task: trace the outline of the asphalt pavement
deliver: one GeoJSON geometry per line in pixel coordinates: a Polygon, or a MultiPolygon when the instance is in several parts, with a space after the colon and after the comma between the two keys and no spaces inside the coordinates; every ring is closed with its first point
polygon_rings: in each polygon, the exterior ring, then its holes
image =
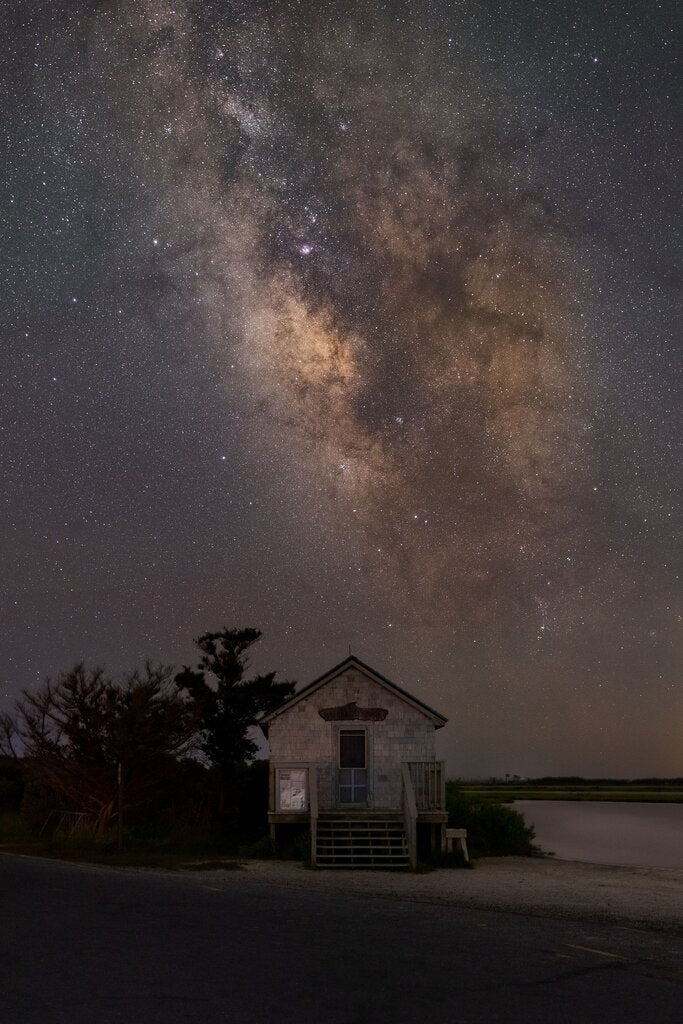
{"type": "Polygon", "coordinates": [[[0,859],[0,1024],[319,1024],[408,1024],[414,1022],[456,1024],[680,1024],[683,1019],[683,940],[676,934],[585,922],[292,889],[259,881],[245,872],[231,872],[223,877],[110,868],[2,855],[0,859]]]}

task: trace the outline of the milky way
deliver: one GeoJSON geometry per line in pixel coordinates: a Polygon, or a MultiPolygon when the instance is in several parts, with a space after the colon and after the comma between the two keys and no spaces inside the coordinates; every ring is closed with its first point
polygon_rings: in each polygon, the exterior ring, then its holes
{"type": "Polygon", "coordinates": [[[266,630],[266,653],[302,679],[344,655],[347,641],[366,659],[460,721],[447,750],[454,770],[590,770],[675,772],[679,735],[670,724],[681,711],[673,637],[677,627],[671,330],[675,298],[670,225],[674,176],[668,85],[670,24],[666,9],[648,23],[635,3],[618,15],[533,5],[130,2],[29,6],[7,26],[14,40],[9,192],[17,233],[7,253],[12,289],[7,316],[21,387],[10,439],[7,482],[20,480],[28,509],[40,490],[49,511],[25,513],[8,500],[8,526],[26,552],[11,575],[16,591],[7,695],[43,671],[58,671],[45,652],[127,664],[128,651],[180,659],[197,631],[247,621],[266,630]],[[27,664],[19,653],[35,593],[24,568],[32,562],[48,582],[37,620],[50,637],[27,664]],[[29,461],[47,450],[50,423],[37,410],[63,379],[69,383],[54,411],[62,442],[30,486],[29,461]],[[51,601],[54,542],[73,555],[60,569],[66,613],[51,601]],[[44,379],[28,395],[21,359],[44,379]],[[628,762],[639,728],[645,752],[628,762]],[[15,425],[35,420],[32,442],[15,425]]]}
{"type": "MultiPolygon", "coordinates": [[[[387,18],[370,18],[367,27],[344,16],[331,32],[327,13],[295,25],[289,14],[266,18],[247,10],[201,30],[187,9],[152,6],[124,28],[120,50],[99,25],[118,84],[123,64],[132,82],[153,82],[152,96],[125,96],[125,111],[137,104],[145,153],[159,152],[174,201],[181,193],[184,241],[192,259],[213,268],[206,302],[217,355],[239,360],[283,440],[284,455],[295,472],[310,473],[327,491],[319,513],[349,522],[353,517],[358,556],[371,561],[373,584],[405,582],[413,614],[430,616],[436,592],[448,595],[440,614],[466,616],[489,611],[492,593],[533,587],[532,577],[576,545],[563,491],[581,486],[586,455],[573,366],[579,339],[561,284],[563,262],[573,254],[534,162],[533,143],[515,126],[500,126],[501,111],[482,118],[476,105],[477,82],[470,83],[462,103],[462,82],[435,74],[428,55],[440,44],[435,31],[398,31],[387,18]],[[207,69],[199,84],[194,68],[199,47],[207,69]]],[[[186,279],[187,253],[172,252],[161,263],[189,298],[205,284],[186,279]]]]}

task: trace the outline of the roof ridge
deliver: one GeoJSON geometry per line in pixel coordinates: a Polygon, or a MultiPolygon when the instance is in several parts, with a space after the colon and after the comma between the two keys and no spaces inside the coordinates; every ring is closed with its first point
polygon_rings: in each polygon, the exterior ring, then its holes
{"type": "Polygon", "coordinates": [[[435,721],[437,729],[446,724],[448,718],[392,681],[354,655],[350,653],[341,661],[317,677],[285,701],[278,707],[260,719],[260,725],[266,725],[273,719],[328,682],[330,682],[346,668],[353,664],[372,677],[382,685],[416,707],[435,721]]]}

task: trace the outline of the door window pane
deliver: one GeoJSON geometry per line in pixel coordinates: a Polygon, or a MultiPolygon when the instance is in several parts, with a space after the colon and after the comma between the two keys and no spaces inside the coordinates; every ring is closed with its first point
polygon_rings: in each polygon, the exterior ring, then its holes
{"type": "Polygon", "coordinates": [[[367,801],[367,773],[365,769],[351,768],[348,768],[339,770],[339,802],[343,804],[354,804],[359,803],[364,805],[367,801]]]}
{"type": "Polygon", "coordinates": [[[364,730],[342,730],[339,735],[339,765],[341,769],[348,768],[366,768],[365,749],[365,734],[364,730]]]}

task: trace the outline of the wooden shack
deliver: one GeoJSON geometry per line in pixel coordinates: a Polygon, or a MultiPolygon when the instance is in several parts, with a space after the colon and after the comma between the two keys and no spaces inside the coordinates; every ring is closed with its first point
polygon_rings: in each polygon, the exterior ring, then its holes
{"type": "Polygon", "coordinates": [[[416,864],[419,851],[444,849],[446,821],[444,763],[436,760],[435,733],[448,719],[351,655],[262,719],[261,725],[270,743],[270,795],[269,818],[272,837],[279,839],[296,831],[311,830],[311,863],[320,867],[408,867],[416,864]]]}

